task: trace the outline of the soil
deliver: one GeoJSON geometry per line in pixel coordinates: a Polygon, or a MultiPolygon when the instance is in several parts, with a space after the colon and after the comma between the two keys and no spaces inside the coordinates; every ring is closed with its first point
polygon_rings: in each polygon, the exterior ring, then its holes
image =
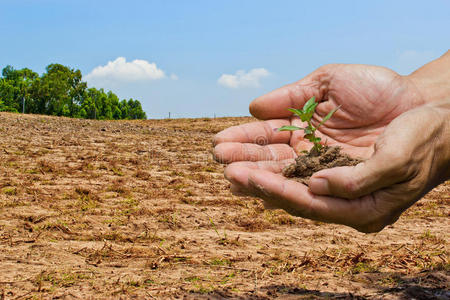
{"type": "Polygon", "coordinates": [[[448,299],[450,286],[449,244],[450,220],[450,181],[437,187],[405,212],[396,223],[377,234],[364,234],[344,226],[322,223],[291,216],[280,210],[266,210],[258,198],[232,196],[229,182],[224,178],[222,165],[214,162],[210,153],[212,136],[223,129],[255,120],[247,117],[132,121],[100,121],[5,113],[0,113],[0,299],[274,299],[448,299]]]}
{"type": "Polygon", "coordinates": [[[337,146],[324,146],[318,153],[314,148],[305,155],[299,155],[292,164],[287,166],[283,169],[282,174],[286,177],[292,178],[307,185],[311,175],[323,169],[344,166],[353,166],[363,161],[362,160],[350,157],[347,153],[341,152],[341,148],[337,146]]]}

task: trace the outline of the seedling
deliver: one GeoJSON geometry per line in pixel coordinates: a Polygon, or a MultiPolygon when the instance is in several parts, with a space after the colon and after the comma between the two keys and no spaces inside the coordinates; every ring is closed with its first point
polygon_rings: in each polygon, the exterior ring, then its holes
{"type": "Polygon", "coordinates": [[[304,137],[314,144],[312,150],[317,153],[319,153],[323,146],[320,142],[321,138],[315,135],[316,130],[325,122],[330,119],[333,114],[341,107],[339,106],[328,113],[318,125],[317,127],[314,127],[311,122],[312,117],[318,104],[315,100],[315,97],[313,96],[306,102],[302,109],[297,109],[291,108],[287,109],[292,112],[300,118],[302,122],[307,122],[307,126],[304,128],[292,125],[287,126],[283,126],[280,128],[278,128],[278,131],[289,131],[304,130],[304,137]]]}

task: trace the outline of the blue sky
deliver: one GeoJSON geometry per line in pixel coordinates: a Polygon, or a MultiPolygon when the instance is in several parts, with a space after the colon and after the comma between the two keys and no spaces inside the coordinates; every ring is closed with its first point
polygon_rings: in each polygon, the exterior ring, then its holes
{"type": "Polygon", "coordinates": [[[332,63],[360,63],[386,66],[404,75],[442,54],[450,47],[450,0],[412,1],[267,1],[261,0],[195,1],[164,1],[40,0],[0,0],[0,68],[10,64],[16,68],[28,67],[42,74],[49,63],[59,63],[81,70],[89,85],[114,91],[119,97],[139,99],[149,118],[164,118],[170,112],[176,117],[248,116],[248,104],[254,98],[280,86],[299,79],[323,64],[332,63]]]}

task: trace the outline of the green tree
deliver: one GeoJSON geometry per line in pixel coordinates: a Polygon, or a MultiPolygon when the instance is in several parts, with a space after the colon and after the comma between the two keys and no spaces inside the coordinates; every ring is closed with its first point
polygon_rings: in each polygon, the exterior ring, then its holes
{"type": "Polygon", "coordinates": [[[146,119],[146,115],[144,111],[142,110],[141,103],[137,100],[129,99],[128,104],[129,109],[128,112],[129,119],[146,119]]]}
{"type": "Polygon", "coordinates": [[[50,64],[41,76],[29,69],[25,68],[20,70],[16,70],[11,66],[6,66],[2,71],[2,75],[0,78],[0,111],[22,112],[25,104],[25,112],[32,113],[82,118],[103,119],[145,119],[146,115],[141,106],[138,100],[121,100],[111,91],[106,92],[102,89],[88,88],[86,82],[82,82],[82,75],[80,70],[76,70],[59,64],[50,64]]]}
{"type": "Polygon", "coordinates": [[[127,101],[125,99],[121,101],[120,102],[119,106],[122,114],[121,117],[121,119],[126,119],[130,118],[128,116],[128,111],[129,109],[127,101]]]}
{"type": "Polygon", "coordinates": [[[0,81],[0,98],[3,102],[3,106],[2,111],[18,112],[20,106],[18,101],[16,101],[15,97],[16,91],[17,89],[8,81],[3,78],[0,81]]]}
{"type": "Polygon", "coordinates": [[[83,108],[81,108],[78,113],[77,117],[86,119],[87,118],[87,114],[85,109],[83,108]]]}
{"type": "Polygon", "coordinates": [[[68,106],[70,116],[76,116],[79,105],[82,101],[87,86],[85,82],[82,82],[82,75],[80,70],[74,70],[59,64],[52,64],[46,67],[47,72],[43,74],[39,83],[37,93],[38,109],[37,113],[41,113],[53,115],[62,115],[64,105],[68,106]]]}
{"type": "MultiPolygon", "coordinates": [[[[7,65],[2,71],[2,75],[3,77],[0,84],[0,98],[2,98],[7,111],[23,111],[23,105],[28,102],[32,104],[32,90],[33,82],[38,78],[38,74],[29,69],[25,68],[20,70],[16,70],[11,66],[7,65]]],[[[27,108],[26,112],[30,111],[27,108]]]]}

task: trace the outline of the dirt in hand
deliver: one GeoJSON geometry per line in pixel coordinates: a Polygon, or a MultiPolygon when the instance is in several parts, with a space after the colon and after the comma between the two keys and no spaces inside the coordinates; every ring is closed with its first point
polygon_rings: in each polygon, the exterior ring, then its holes
{"type": "Polygon", "coordinates": [[[318,153],[313,149],[305,155],[301,155],[296,158],[294,163],[285,167],[281,173],[286,177],[292,178],[307,185],[310,177],[314,173],[324,169],[342,166],[353,166],[363,161],[362,160],[350,157],[347,153],[341,152],[341,148],[337,146],[326,146],[318,153]]]}

